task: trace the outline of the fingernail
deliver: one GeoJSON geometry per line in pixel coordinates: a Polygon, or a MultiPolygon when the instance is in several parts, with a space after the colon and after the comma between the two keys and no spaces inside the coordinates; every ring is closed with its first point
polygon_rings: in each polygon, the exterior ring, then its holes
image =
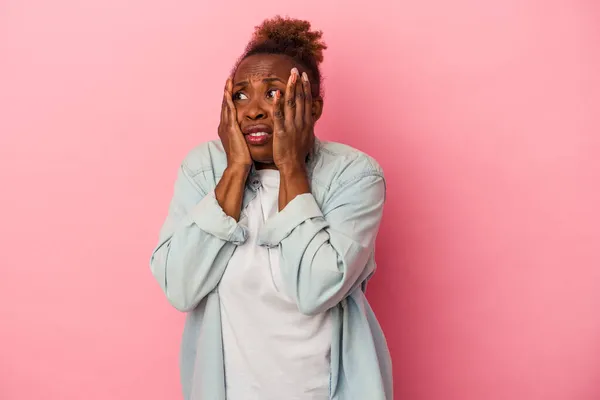
{"type": "Polygon", "coordinates": [[[293,75],[294,73],[297,77],[299,74],[299,73],[298,69],[294,67],[291,71],[293,75]]]}
{"type": "Polygon", "coordinates": [[[309,78],[308,80],[308,76],[305,71],[304,73],[303,71],[302,75],[302,79],[307,82],[308,82],[309,78]]]}

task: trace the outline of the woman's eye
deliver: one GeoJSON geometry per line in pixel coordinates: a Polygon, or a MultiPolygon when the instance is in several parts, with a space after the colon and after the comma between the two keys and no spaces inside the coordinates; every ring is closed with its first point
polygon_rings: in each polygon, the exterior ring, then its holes
{"type": "Polygon", "coordinates": [[[267,92],[267,98],[271,99],[275,98],[276,94],[279,90],[277,89],[272,89],[267,92]]]}
{"type": "Polygon", "coordinates": [[[238,92],[233,95],[233,100],[247,100],[248,98],[245,94],[241,92],[238,92]]]}

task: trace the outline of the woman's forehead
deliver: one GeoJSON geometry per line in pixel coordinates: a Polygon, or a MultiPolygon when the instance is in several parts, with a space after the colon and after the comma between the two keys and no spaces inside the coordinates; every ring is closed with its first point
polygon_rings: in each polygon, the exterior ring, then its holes
{"type": "Polygon", "coordinates": [[[284,80],[289,78],[291,70],[295,65],[292,59],[286,56],[266,54],[260,54],[251,56],[243,60],[239,65],[234,75],[234,81],[262,79],[268,77],[278,77],[284,80]]]}

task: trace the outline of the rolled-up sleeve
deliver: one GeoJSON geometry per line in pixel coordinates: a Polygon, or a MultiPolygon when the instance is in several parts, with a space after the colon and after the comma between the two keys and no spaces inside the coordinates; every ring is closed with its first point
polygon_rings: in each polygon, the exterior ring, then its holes
{"type": "Polygon", "coordinates": [[[317,219],[315,226],[317,231],[329,226],[323,214],[312,194],[301,194],[290,201],[286,207],[266,222],[261,231],[259,237],[259,244],[274,247],[278,245],[285,238],[291,234],[296,227],[308,220],[317,219]]]}
{"type": "Polygon", "coordinates": [[[370,260],[373,254],[374,244],[380,224],[385,198],[385,183],[383,175],[377,171],[356,178],[334,189],[321,209],[312,194],[299,195],[275,216],[269,219],[259,233],[258,244],[273,247],[278,246],[280,251],[281,271],[288,292],[296,300],[299,311],[310,315],[322,312],[336,305],[361,283],[371,275],[374,264],[370,260]]]}
{"type": "Polygon", "coordinates": [[[160,232],[158,245],[153,252],[150,263],[151,270],[170,303],[180,311],[189,311],[195,308],[206,295],[215,289],[223,274],[229,259],[238,244],[245,242],[247,235],[246,229],[232,218],[226,215],[218,203],[213,193],[207,192],[191,178],[185,166],[183,164],[179,171],[168,214],[160,232]]]}
{"type": "Polygon", "coordinates": [[[231,242],[238,245],[244,243],[247,237],[247,229],[241,225],[233,218],[225,214],[221,206],[218,203],[214,191],[211,191],[193,208],[190,214],[191,218],[198,227],[205,232],[214,236],[222,240],[231,242]]]}

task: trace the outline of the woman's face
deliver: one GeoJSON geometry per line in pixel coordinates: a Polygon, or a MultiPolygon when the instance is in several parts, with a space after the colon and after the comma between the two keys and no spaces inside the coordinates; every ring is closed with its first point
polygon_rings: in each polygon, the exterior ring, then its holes
{"type": "MultiPolygon", "coordinates": [[[[266,138],[254,139],[245,141],[248,145],[252,159],[266,167],[273,167],[273,106],[276,91],[280,91],[283,98],[292,67],[298,68],[300,74],[305,71],[301,66],[296,64],[291,58],[283,55],[259,54],[248,57],[241,62],[236,71],[233,78],[233,100],[236,108],[238,124],[245,136],[257,132],[267,132],[266,138]]],[[[321,113],[322,101],[319,97],[313,101],[313,113],[316,122],[321,113]]]]}

